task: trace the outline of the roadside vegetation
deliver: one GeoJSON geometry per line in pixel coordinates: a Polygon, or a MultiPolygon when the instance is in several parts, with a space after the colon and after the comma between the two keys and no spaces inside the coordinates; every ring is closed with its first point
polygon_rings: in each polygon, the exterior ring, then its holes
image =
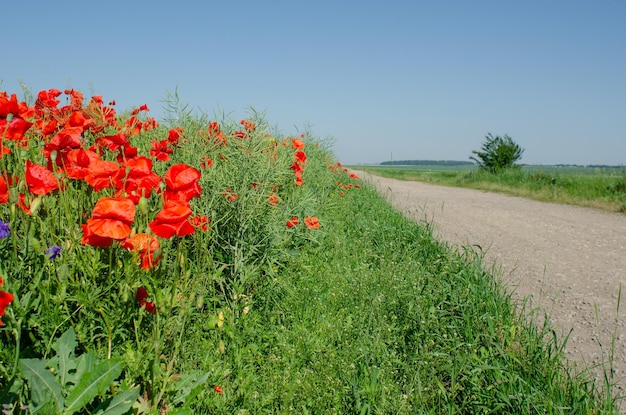
{"type": "Polygon", "coordinates": [[[473,167],[444,167],[437,165],[423,165],[418,167],[410,166],[354,166],[355,169],[394,179],[420,181],[441,185],[463,187],[503,193],[541,201],[568,204],[595,208],[613,212],[626,212],[626,169],[610,167],[587,167],[521,166],[517,169],[504,170],[496,174],[473,167]]]}
{"type": "Polygon", "coordinates": [[[145,105],[120,115],[99,96],[86,101],[79,91],[50,89],[22,103],[15,95],[0,92],[0,402],[3,414],[360,414],[536,414],[618,413],[619,398],[612,395],[610,375],[602,386],[593,382],[588,372],[572,370],[549,326],[534,326],[498,283],[498,276],[483,268],[477,253],[453,251],[433,238],[429,228],[410,221],[335,160],[327,144],[308,133],[285,137],[253,110],[245,120],[210,119],[187,112],[175,96],[170,96],[171,121],[166,126],[149,117],[145,105]]]}

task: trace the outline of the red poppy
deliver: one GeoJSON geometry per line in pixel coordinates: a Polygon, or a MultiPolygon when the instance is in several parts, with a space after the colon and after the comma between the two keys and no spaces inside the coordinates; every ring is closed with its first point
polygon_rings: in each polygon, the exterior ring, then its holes
{"type": "Polygon", "coordinates": [[[160,161],[169,161],[171,156],[169,155],[173,153],[173,149],[168,147],[169,143],[168,140],[163,140],[159,141],[152,141],[151,144],[152,148],[148,153],[155,158],[160,161]]]}
{"type": "Polygon", "coordinates": [[[160,191],[158,186],[162,179],[152,171],[152,160],[144,156],[140,156],[128,160],[122,164],[115,179],[115,185],[119,192],[119,196],[123,196],[122,192],[136,204],[138,203],[141,196],[149,198],[153,190],[160,191]]]}
{"type": "Polygon", "coordinates": [[[93,232],[85,223],[81,225],[83,231],[83,235],[81,239],[81,244],[85,245],[89,245],[97,247],[108,247],[112,245],[113,239],[106,237],[102,237],[95,234],[93,232]]]}
{"type": "Polygon", "coordinates": [[[153,221],[149,223],[150,229],[158,236],[166,239],[175,235],[181,237],[195,233],[195,229],[187,219],[192,213],[191,209],[184,203],[174,200],[170,200],[165,203],[164,208],[159,212],[153,221]]]}
{"type": "Polygon", "coordinates": [[[299,223],[299,221],[298,217],[294,216],[292,216],[292,218],[286,222],[286,226],[289,228],[291,228],[295,226],[299,223]]]}
{"type": "Polygon", "coordinates": [[[195,215],[190,221],[191,225],[203,231],[207,231],[209,230],[208,223],[211,221],[207,217],[203,215],[201,216],[195,215]]]}
{"type": "Polygon", "coordinates": [[[184,131],[181,127],[177,127],[169,130],[168,135],[167,141],[168,141],[173,145],[177,145],[181,135],[185,132],[184,131]]]}
{"type": "Polygon", "coordinates": [[[33,194],[40,195],[44,195],[58,189],[59,185],[57,179],[51,171],[40,165],[34,164],[28,160],[26,162],[26,170],[25,177],[29,189],[33,194]]]}
{"type": "Polygon", "coordinates": [[[64,129],[53,137],[51,141],[44,146],[44,154],[48,162],[48,168],[52,171],[52,156],[56,157],[56,166],[63,166],[67,164],[67,154],[72,150],[81,148],[81,138],[83,129],[79,127],[69,127],[64,129]]]}
{"type": "MultiPolygon", "coordinates": [[[[0,290],[0,317],[1,317],[5,314],[5,310],[8,305],[14,300],[14,295],[5,291],[0,290]]],[[[3,282],[1,275],[0,278],[0,286],[2,286],[3,282]]],[[[4,325],[3,324],[2,320],[0,318],[0,326],[4,325]]]]}
{"type": "Polygon", "coordinates": [[[200,196],[202,190],[198,183],[201,176],[200,171],[185,164],[175,164],[170,167],[165,174],[164,178],[166,183],[166,190],[164,193],[165,200],[177,200],[185,202],[189,201],[192,198],[200,196]]]}
{"type": "Polygon", "coordinates": [[[205,157],[201,159],[201,161],[200,166],[203,168],[208,168],[212,166],[213,164],[213,160],[207,157],[205,157]]]}
{"type": "Polygon", "coordinates": [[[113,186],[112,179],[117,176],[120,169],[119,165],[117,162],[101,160],[95,160],[90,163],[87,169],[87,173],[84,177],[84,180],[97,191],[113,186]]]}
{"type": "Polygon", "coordinates": [[[3,176],[0,176],[0,204],[2,204],[7,203],[9,199],[8,186],[6,180],[3,176]]]}
{"type": "Polygon", "coordinates": [[[128,238],[122,243],[121,247],[138,253],[141,261],[141,268],[146,270],[156,266],[161,258],[161,254],[159,253],[160,247],[158,239],[150,234],[140,233],[128,238]]]}
{"type": "Polygon", "coordinates": [[[320,224],[317,217],[313,216],[311,217],[305,217],[304,220],[305,223],[307,228],[310,229],[316,229],[320,227],[320,224]]]}
{"type": "Polygon", "coordinates": [[[276,205],[279,200],[279,196],[274,193],[271,193],[268,198],[268,203],[274,206],[276,205]]]}
{"type": "Polygon", "coordinates": [[[307,158],[306,153],[305,153],[302,151],[297,151],[294,155],[295,158],[297,163],[303,164],[305,163],[307,158]]]}
{"type": "Polygon", "coordinates": [[[213,388],[216,393],[221,395],[222,393],[223,395],[223,390],[220,386],[216,385],[214,385],[213,388]]]}
{"type": "MultiPolygon", "coordinates": [[[[96,153],[90,150],[86,150],[81,148],[71,150],[67,153],[66,158],[65,172],[69,178],[80,180],[84,179],[89,173],[89,167],[92,162],[99,160],[100,156],[96,153]]],[[[94,175],[93,179],[95,179],[94,175]]]]}
{"type": "Polygon", "coordinates": [[[127,238],[130,234],[135,215],[135,205],[132,200],[125,198],[101,198],[96,203],[92,212],[92,216],[87,222],[87,226],[92,233],[102,237],[120,240],[127,238]]]}
{"type": "Polygon", "coordinates": [[[127,146],[131,146],[126,135],[122,133],[117,134],[108,136],[103,136],[96,139],[96,143],[101,149],[105,147],[111,151],[117,151],[120,147],[127,146]]]}
{"type": "Polygon", "coordinates": [[[237,200],[238,196],[235,192],[234,194],[230,188],[229,188],[225,190],[224,190],[222,194],[229,202],[233,202],[237,200]]]}
{"type": "Polygon", "coordinates": [[[25,212],[26,214],[31,215],[30,208],[30,201],[26,201],[26,195],[22,193],[18,193],[18,197],[17,206],[25,212]]]}
{"type": "Polygon", "coordinates": [[[295,149],[299,150],[303,150],[305,146],[305,144],[302,140],[295,138],[292,141],[292,147],[295,149]]]}
{"type": "Polygon", "coordinates": [[[296,178],[295,180],[295,184],[299,186],[303,185],[303,179],[302,172],[300,171],[296,171],[295,174],[296,178]]]}
{"type": "Polygon", "coordinates": [[[140,304],[140,306],[145,308],[146,311],[152,314],[156,314],[156,307],[154,302],[150,302],[146,301],[149,297],[147,290],[143,287],[139,287],[137,290],[136,295],[136,299],[140,304]]]}

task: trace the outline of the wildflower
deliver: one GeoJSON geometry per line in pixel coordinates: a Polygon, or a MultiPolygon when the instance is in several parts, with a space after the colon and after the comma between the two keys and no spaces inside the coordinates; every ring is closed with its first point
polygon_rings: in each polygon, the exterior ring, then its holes
{"type": "Polygon", "coordinates": [[[305,144],[302,140],[295,138],[292,141],[292,147],[297,150],[303,150],[305,146],[305,144]]]}
{"type": "Polygon", "coordinates": [[[97,201],[92,213],[92,217],[87,222],[87,226],[93,234],[103,237],[120,240],[127,238],[130,234],[131,230],[131,224],[133,223],[135,214],[135,206],[132,200],[125,198],[102,198],[97,201]]]}
{"type": "Polygon", "coordinates": [[[84,245],[90,245],[96,247],[108,247],[112,245],[112,239],[107,237],[102,237],[95,234],[85,223],[81,225],[83,232],[83,236],[80,242],[84,245]]]}
{"type": "Polygon", "coordinates": [[[0,221],[0,239],[3,239],[8,237],[9,235],[10,237],[10,228],[9,223],[6,223],[1,220],[0,221]]]}
{"type": "Polygon", "coordinates": [[[206,216],[202,215],[203,216],[196,215],[191,219],[190,223],[195,227],[203,231],[207,231],[209,230],[208,223],[211,221],[206,216]]]}
{"type": "Polygon", "coordinates": [[[286,226],[289,228],[293,228],[295,226],[299,223],[299,221],[298,217],[294,216],[292,216],[292,218],[286,222],[286,226]]]}
{"type": "Polygon", "coordinates": [[[101,160],[92,160],[87,167],[87,172],[84,176],[84,180],[97,192],[105,188],[108,188],[112,186],[112,178],[118,174],[120,167],[117,162],[101,160]]]}
{"type": "Polygon", "coordinates": [[[169,155],[173,153],[173,149],[167,146],[171,143],[167,140],[155,141],[157,140],[151,142],[152,149],[148,153],[155,158],[160,161],[169,161],[171,156],[169,155]]]}
{"type": "MultiPolygon", "coordinates": [[[[0,318],[4,315],[6,307],[14,300],[14,295],[5,291],[0,290],[0,318]]],[[[2,286],[3,282],[1,275],[0,278],[0,286],[2,286]]],[[[4,325],[3,324],[1,318],[0,321],[0,326],[4,325]]]]}
{"type": "Polygon", "coordinates": [[[161,258],[161,254],[159,253],[160,247],[158,239],[150,234],[140,233],[128,238],[122,243],[121,247],[131,251],[137,252],[141,261],[141,268],[145,270],[155,267],[161,258]]]}
{"type": "Polygon", "coordinates": [[[49,193],[59,187],[58,181],[52,172],[41,165],[34,164],[28,160],[26,162],[26,171],[25,175],[29,190],[34,194],[39,195],[44,195],[49,193]]]}
{"type": "Polygon", "coordinates": [[[279,200],[279,196],[274,193],[271,193],[268,198],[268,203],[274,206],[276,205],[279,200]]]}
{"type": "Polygon", "coordinates": [[[304,220],[304,221],[308,229],[316,229],[320,227],[320,225],[317,217],[313,216],[309,217],[305,217],[304,220]]]}
{"type": "Polygon", "coordinates": [[[223,395],[223,390],[220,386],[216,385],[214,385],[213,388],[216,393],[221,395],[222,393],[223,395]]]}
{"type": "Polygon", "coordinates": [[[223,191],[223,195],[229,202],[233,202],[237,200],[238,196],[236,193],[232,193],[232,190],[229,188],[223,191]]]}
{"type": "Polygon", "coordinates": [[[175,164],[170,167],[165,174],[166,191],[164,193],[165,200],[177,200],[187,202],[192,198],[200,196],[202,190],[198,183],[201,176],[200,171],[185,164],[175,164]]]}
{"type": "Polygon", "coordinates": [[[137,290],[136,295],[136,299],[140,304],[140,306],[145,308],[146,311],[152,314],[156,314],[156,307],[154,302],[150,301],[146,301],[149,297],[147,290],[143,287],[139,287],[137,290]]]}
{"type": "Polygon", "coordinates": [[[57,258],[60,255],[61,251],[61,246],[50,246],[45,252],[46,255],[49,255],[49,260],[53,260],[57,258]]]}
{"type": "Polygon", "coordinates": [[[191,210],[186,203],[172,200],[166,202],[162,210],[157,215],[153,221],[148,223],[150,228],[157,236],[167,239],[175,235],[181,237],[195,233],[195,229],[187,219],[192,214],[191,210]]]}

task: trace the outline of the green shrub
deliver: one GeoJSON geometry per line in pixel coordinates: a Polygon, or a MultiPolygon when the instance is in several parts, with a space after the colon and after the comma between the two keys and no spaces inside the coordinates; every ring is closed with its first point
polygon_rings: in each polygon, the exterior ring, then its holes
{"type": "Polygon", "coordinates": [[[518,167],[515,163],[521,159],[524,150],[507,135],[503,137],[498,136],[494,136],[490,133],[488,133],[481,148],[482,151],[471,151],[476,157],[471,156],[470,159],[476,161],[481,169],[487,170],[492,173],[496,173],[503,170],[518,167]]]}

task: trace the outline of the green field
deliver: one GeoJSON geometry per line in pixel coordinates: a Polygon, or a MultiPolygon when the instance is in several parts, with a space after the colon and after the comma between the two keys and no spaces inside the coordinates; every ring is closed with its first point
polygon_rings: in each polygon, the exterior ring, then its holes
{"type": "Polygon", "coordinates": [[[476,166],[444,166],[436,165],[404,166],[352,166],[353,168],[390,178],[420,181],[436,184],[471,188],[504,193],[543,201],[592,207],[615,212],[626,212],[626,170],[622,167],[545,166],[537,165],[521,166],[520,168],[493,174],[479,170],[476,166]]]}

